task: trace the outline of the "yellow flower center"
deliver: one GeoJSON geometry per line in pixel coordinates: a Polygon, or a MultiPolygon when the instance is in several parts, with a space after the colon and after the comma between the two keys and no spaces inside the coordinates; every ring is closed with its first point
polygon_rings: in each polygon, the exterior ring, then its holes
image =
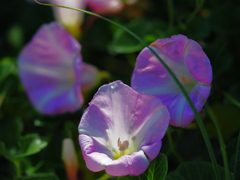
{"type": "Polygon", "coordinates": [[[118,149],[119,151],[114,154],[114,159],[117,159],[124,155],[130,154],[133,152],[130,152],[129,148],[128,150],[129,145],[129,141],[127,140],[126,140],[122,142],[119,137],[117,143],[119,149],[118,149]]]}

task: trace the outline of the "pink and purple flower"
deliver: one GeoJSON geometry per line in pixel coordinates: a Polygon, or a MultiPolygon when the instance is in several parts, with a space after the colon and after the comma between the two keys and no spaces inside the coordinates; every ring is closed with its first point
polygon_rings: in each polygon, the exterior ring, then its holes
{"type": "MultiPolygon", "coordinates": [[[[77,38],[80,36],[81,30],[81,26],[83,19],[84,14],[81,12],[69,9],[58,7],[53,7],[54,13],[56,20],[70,32],[73,36],[77,38]]],[[[65,6],[78,9],[85,9],[86,3],[87,0],[47,0],[49,3],[58,5],[65,6]]]]}
{"type": "Polygon", "coordinates": [[[95,172],[105,170],[109,174],[115,176],[134,175],[138,175],[144,172],[147,168],[149,164],[158,154],[162,144],[162,140],[169,124],[169,113],[166,107],[162,105],[161,101],[157,98],[153,96],[138,93],[128,86],[119,81],[114,82],[100,87],[93,99],[89,104],[89,106],[85,111],[79,125],[79,140],[83,155],[87,166],[90,170],[95,172]]]}
{"type": "Polygon", "coordinates": [[[125,4],[133,4],[137,1],[135,0],[103,0],[87,0],[87,4],[91,9],[94,12],[98,14],[108,14],[120,12],[124,7],[125,4]]]}
{"type": "Polygon", "coordinates": [[[90,65],[86,65],[82,62],[82,58],[80,54],[81,47],[77,40],[76,40],[64,29],[56,23],[54,22],[42,26],[37,32],[29,43],[25,47],[20,54],[18,60],[18,67],[20,78],[31,101],[35,108],[40,112],[46,114],[56,114],[75,111],[80,108],[83,102],[83,98],[81,90],[85,85],[89,86],[94,83],[97,75],[95,71],[97,69],[90,65]],[[88,73],[88,76],[84,75],[88,73]],[[88,69],[90,69],[90,74],[88,69]]]}
{"type": "MultiPolygon", "coordinates": [[[[170,38],[160,39],[149,45],[171,69],[185,88],[198,111],[201,110],[210,93],[212,77],[212,68],[209,60],[199,44],[183,35],[175,35],[170,38]]],[[[144,48],[138,56],[132,77],[131,84],[132,88],[139,92],[156,96],[161,100],[163,104],[167,106],[171,116],[170,125],[181,127],[185,127],[189,125],[195,117],[192,109],[179,88],[173,79],[157,58],[152,54],[148,48],[144,48]]]]}

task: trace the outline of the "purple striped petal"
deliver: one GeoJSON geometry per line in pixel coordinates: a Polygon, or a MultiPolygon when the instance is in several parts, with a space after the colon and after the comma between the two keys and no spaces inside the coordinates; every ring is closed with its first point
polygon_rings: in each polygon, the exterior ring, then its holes
{"type": "Polygon", "coordinates": [[[40,112],[46,114],[56,114],[75,111],[82,105],[83,101],[80,85],[76,80],[76,76],[79,76],[79,70],[82,65],[82,59],[80,55],[80,45],[72,36],[56,23],[50,23],[42,26],[34,36],[33,38],[22,51],[18,59],[18,66],[20,78],[31,101],[35,108],[40,112]]]}
{"type": "MultiPolygon", "coordinates": [[[[175,35],[170,38],[160,39],[151,44],[150,46],[172,70],[183,85],[191,98],[198,111],[201,110],[210,93],[212,77],[212,69],[209,60],[199,44],[192,40],[186,38],[188,37],[181,35],[175,35]]],[[[163,104],[167,106],[171,116],[170,124],[179,127],[185,127],[189,125],[194,118],[194,115],[188,103],[173,79],[155,56],[151,53],[149,49],[144,48],[138,57],[135,66],[134,72],[132,76],[131,84],[132,88],[139,92],[156,96],[156,97],[160,98],[163,104]]]]}

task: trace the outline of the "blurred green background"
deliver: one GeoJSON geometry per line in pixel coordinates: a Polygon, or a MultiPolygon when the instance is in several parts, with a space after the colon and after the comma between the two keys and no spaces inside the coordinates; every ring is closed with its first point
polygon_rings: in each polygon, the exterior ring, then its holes
{"type": "MultiPolygon", "coordinates": [[[[32,2],[21,0],[11,0],[9,1],[1,1],[0,12],[0,20],[1,24],[0,33],[0,179],[32,179],[36,177],[42,179],[38,174],[55,179],[66,179],[65,169],[61,158],[62,142],[63,138],[69,137],[73,139],[79,162],[79,179],[95,179],[104,173],[91,173],[85,166],[77,140],[78,134],[77,129],[82,113],[98,88],[93,89],[87,94],[84,106],[78,112],[55,116],[46,116],[37,112],[31,104],[19,79],[16,65],[18,56],[21,50],[31,39],[40,26],[55,20],[51,7],[42,6],[32,2]]],[[[240,25],[240,0],[213,0],[203,1],[183,0],[179,1],[175,0],[138,0],[134,5],[125,7],[120,13],[105,15],[110,19],[122,24],[138,35],[149,44],[160,38],[166,38],[176,34],[183,34],[199,43],[211,61],[213,72],[212,90],[208,102],[218,120],[227,148],[229,163],[233,156],[236,148],[238,131],[240,127],[240,25]]],[[[90,63],[109,74],[101,81],[101,85],[118,79],[129,85],[136,58],[143,46],[128,34],[114,25],[97,18],[93,20],[89,15],[85,15],[82,27],[82,33],[79,41],[82,46],[83,61],[90,63]]],[[[200,132],[195,120],[188,128],[184,129],[170,127],[170,136],[164,137],[162,152],[168,156],[169,172],[173,171],[181,162],[191,160],[209,160],[208,154],[200,132]],[[173,140],[174,148],[169,142],[173,140]]],[[[222,165],[221,153],[215,129],[205,109],[200,113],[209,134],[218,162],[222,165]]]]}

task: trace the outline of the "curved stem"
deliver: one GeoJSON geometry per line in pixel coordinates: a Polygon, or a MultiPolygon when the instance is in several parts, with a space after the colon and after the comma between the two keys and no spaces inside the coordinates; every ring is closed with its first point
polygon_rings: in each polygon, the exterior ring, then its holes
{"type": "Polygon", "coordinates": [[[99,15],[85,10],[79,9],[63,6],[51,4],[47,4],[41,3],[36,0],[33,0],[39,4],[48,6],[52,6],[65,8],[74,10],[86,13],[90,15],[93,15],[113,24],[123,29],[131,35],[142,44],[148,48],[155,56],[161,63],[168,72],[180,89],[184,96],[188,102],[195,115],[201,132],[210,156],[213,166],[214,172],[215,170],[216,179],[219,180],[220,178],[220,174],[217,166],[217,162],[215,156],[207,133],[200,116],[197,110],[187,92],[184,87],[178,79],[174,73],[169,67],[158,55],[149,45],[138,36],[128,29],[122,25],[119,24],[111,20],[99,15]]]}
{"type": "Polygon", "coordinates": [[[232,97],[232,96],[227,93],[223,92],[224,96],[227,97],[227,98],[231,103],[239,108],[240,108],[240,102],[239,102],[232,97]]]}
{"type": "Polygon", "coordinates": [[[205,105],[205,107],[216,129],[218,137],[219,142],[221,149],[223,160],[224,169],[225,175],[225,180],[230,180],[230,173],[228,164],[228,160],[227,155],[226,148],[222,135],[221,131],[219,127],[219,125],[215,116],[213,112],[207,102],[205,105]]]}

